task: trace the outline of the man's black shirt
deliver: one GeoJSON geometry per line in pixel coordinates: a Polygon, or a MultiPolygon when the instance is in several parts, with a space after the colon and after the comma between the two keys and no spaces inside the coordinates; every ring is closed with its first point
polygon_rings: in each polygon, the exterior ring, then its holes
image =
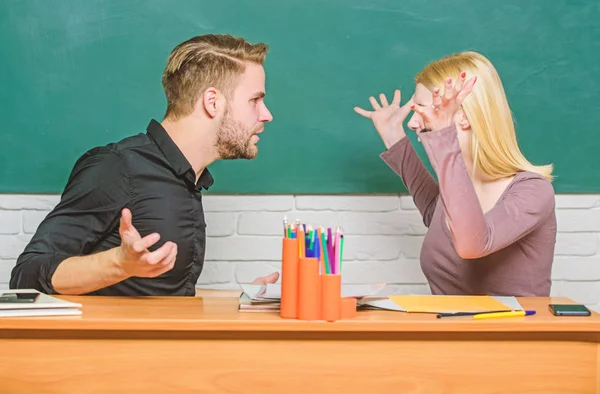
{"type": "Polygon", "coordinates": [[[154,232],[159,232],[161,239],[149,249],[154,250],[168,241],[176,242],[178,249],[177,258],[173,269],[155,278],[145,278],[133,277],[91,293],[97,295],[194,295],[196,283],[202,270],[205,255],[206,227],[202,203],[201,188],[207,189],[214,183],[211,175],[206,168],[197,182],[191,165],[160,124],[152,119],[145,134],[141,133],[112,144],[92,149],[79,158],[73,169],[59,203],[41,223],[32,239],[18,259],[11,276],[10,288],[34,288],[45,293],[56,293],[51,284],[51,279],[58,265],[69,257],[87,255],[107,250],[120,245],[119,224],[122,209],[126,207],[132,211],[132,223],[142,237],[154,232]]]}

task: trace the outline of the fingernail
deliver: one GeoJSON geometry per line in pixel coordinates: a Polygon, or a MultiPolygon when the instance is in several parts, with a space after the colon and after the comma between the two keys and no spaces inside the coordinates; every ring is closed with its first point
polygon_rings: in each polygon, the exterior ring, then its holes
{"type": "Polygon", "coordinates": [[[474,84],[477,80],[477,76],[475,76],[474,79],[474,84]]]}
{"type": "Polygon", "coordinates": [[[434,88],[434,93],[438,94],[437,93],[439,92],[439,88],[434,88]]]}
{"type": "Polygon", "coordinates": [[[415,107],[414,103],[413,105],[410,106],[411,109],[414,109],[415,107]]]}
{"type": "Polygon", "coordinates": [[[463,80],[466,76],[466,72],[463,71],[461,74],[461,78],[463,78],[463,80]]]}

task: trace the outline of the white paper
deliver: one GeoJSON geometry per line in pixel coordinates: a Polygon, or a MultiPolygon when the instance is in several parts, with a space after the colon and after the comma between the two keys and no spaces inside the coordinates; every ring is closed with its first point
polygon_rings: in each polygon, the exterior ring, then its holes
{"type": "MultiPolygon", "coordinates": [[[[377,283],[373,284],[342,284],[341,291],[341,295],[343,298],[350,297],[359,298],[367,296],[372,296],[376,294],[385,287],[385,283],[377,283]]],[[[281,284],[266,284],[266,291],[258,297],[269,299],[281,299],[281,284]]]]}

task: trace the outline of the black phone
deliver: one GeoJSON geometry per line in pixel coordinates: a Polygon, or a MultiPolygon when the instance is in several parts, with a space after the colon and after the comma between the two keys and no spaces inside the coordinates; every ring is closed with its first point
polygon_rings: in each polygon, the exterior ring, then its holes
{"type": "Polygon", "coordinates": [[[549,308],[553,315],[558,316],[590,316],[591,314],[590,310],[584,305],[578,304],[549,304],[549,308]]]}
{"type": "Polygon", "coordinates": [[[40,293],[32,293],[26,292],[28,293],[4,293],[0,295],[0,303],[33,303],[38,297],[40,293]]]}

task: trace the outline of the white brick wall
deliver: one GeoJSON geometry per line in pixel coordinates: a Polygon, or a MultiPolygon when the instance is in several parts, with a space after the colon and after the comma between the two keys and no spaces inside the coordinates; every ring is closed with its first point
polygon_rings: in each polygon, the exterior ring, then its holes
{"type": "MultiPolygon", "coordinates": [[[[198,283],[198,287],[220,289],[236,289],[238,283],[248,283],[258,276],[266,275],[279,268],[282,222],[284,214],[292,221],[298,218],[305,222],[326,226],[342,225],[346,234],[344,281],[348,283],[387,282],[394,292],[429,293],[428,287],[419,265],[419,251],[426,230],[410,196],[213,196],[204,196],[204,202],[208,226],[207,259],[204,270],[198,283]]],[[[552,295],[568,297],[600,311],[600,195],[558,195],[557,200],[558,235],[553,273],[552,295]]],[[[17,258],[41,221],[58,201],[58,196],[0,195],[0,288],[7,288],[11,270],[17,258]]]]}

